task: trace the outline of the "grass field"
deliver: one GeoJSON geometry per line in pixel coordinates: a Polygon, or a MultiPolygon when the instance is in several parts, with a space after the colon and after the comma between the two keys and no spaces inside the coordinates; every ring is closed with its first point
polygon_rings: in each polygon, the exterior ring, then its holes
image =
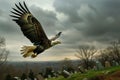
{"type": "Polygon", "coordinates": [[[77,73],[73,74],[69,77],[67,78],[62,77],[64,76],[60,76],[56,78],[50,78],[47,80],[83,80],[85,78],[90,78],[103,74],[107,75],[105,74],[110,74],[116,71],[120,70],[120,66],[116,66],[114,67],[106,68],[102,70],[96,70],[98,71],[92,70],[87,71],[89,72],[84,73],[80,74],[82,73],[77,73]]]}

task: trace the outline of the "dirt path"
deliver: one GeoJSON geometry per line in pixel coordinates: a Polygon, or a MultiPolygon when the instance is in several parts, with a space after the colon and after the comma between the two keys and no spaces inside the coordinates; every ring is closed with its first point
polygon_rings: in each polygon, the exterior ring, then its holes
{"type": "Polygon", "coordinates": [[[118,72],[115,72],[107,76],[106,76],[104,80],[120,80],[120,71],[116,71],[118,72]]]}
{"type": "Polygon", "coordinates": [[[106,75],[104,75],[102,74],[95,77],[89,80],[120,80],[120,71],[116,71],[116,72],[106,75]]]}

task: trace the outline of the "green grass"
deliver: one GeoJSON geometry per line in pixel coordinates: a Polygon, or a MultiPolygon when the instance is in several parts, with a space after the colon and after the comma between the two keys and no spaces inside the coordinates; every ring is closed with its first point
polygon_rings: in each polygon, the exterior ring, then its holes
{"type": "Polygon", "coordinates": [[[79,73],[74,74],[67,78],[65,78],[62,76],[60,76],[56,78],[51,78],[47,80],[82,80],[84,78],[91,78],[96,76],[99,75],[107,73],[110,74],[116,71],[120,70],[120,66],[116,66],[114,67],[106,68],[102,70],[96,70],[98,71],[90,70],[88,72],[84,73],[83,74],[79,73]]]}

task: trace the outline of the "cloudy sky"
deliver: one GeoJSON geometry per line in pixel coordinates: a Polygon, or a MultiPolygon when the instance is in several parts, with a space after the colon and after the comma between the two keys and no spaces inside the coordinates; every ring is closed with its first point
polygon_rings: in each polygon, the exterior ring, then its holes
{"type": "Polygon", "coordinates": [[[23,58],[21,54],[20,53],[20,48],[24,45],[32,45],[30,41],[25,37],[23,35],[19,27],[16,23],[11,20],[12,19],[9,15],[12,8],[13,7],[15,7],[14,3],[23,2],[23,0],[0,0],[0,36],[5,37],[6,41],[7,49],[10,51],[9,60],[14,61],[44,61],[57,60],[61,60],[67,57],[68,58],[73,59],[77,59],[74,55],[78,46],[81,45],[87,44],[91,45],[95,45],[96,47],[101,48],[105,46],[110,42],[108,41],[116,40],[120,38],[120,0],[24,0],[32,13],[41,23],[45,31],[49,38],[55,35],[57,32],[62,31],[63,33],[59,39],[63,43],[61,44],[56,46],[44,52],[34,59],[28,58],[23,58]]]}

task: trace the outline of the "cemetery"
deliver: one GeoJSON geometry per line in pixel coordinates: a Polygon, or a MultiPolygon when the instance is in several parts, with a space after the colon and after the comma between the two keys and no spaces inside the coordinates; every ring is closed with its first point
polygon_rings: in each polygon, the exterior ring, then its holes
{"type": "Polygon", "coordinates": [[[115,78],[114,76],[113,79],[109,79],[110,75],[111,76],[112,73],[115,74],[115,72],[119,72],[117,75],[118,75],[119,79],[116,79],[118,80],[120,79],[120,76],[119,78],[120,74],[120,66],[116,66],[107,68],[105,67],[104,69],[100,70],[90,70],[84,73],[78,72],[71,75],[67,78],[65,78],[62,76],[60,76],[56,78],[51,78],[47,80],[104,80],[104,79],[101,79],[101,78],[105,77],[103,78],[108,78],[108,79],[105,79],[105,80],[116,80],[115,78]]]}
{"type": "Polygon", "coordinates": [[[78,66],[77,68],[79,69],[74,69],[73,71],[73,68],[71,72],[69,68],[69,71],[67,68],[63,68],[63,70],[59,71],[55,72],[57,71],[55,71],[50,67],[46,68],[46,72],[43,74],[44,73],[39,73],[37,74],[33,71],[31,70],[30,69],[28,74],[24,73],[23,72],[21,76],[12,76],[11,74],[7,74],[5,78],[5,80],[108,80],[110,79],[109,78],[113,78],[115,79],[111,79],[110,80],[114,80],[120,76],[120,65],[119,65],[115,63],[117,62],[113,61],[112,65],[108,62],[110,61],[106,61],[104,65],[104,66],[98,61],[96,61],[96,65],[92,66],[94,67],[88,70],[83,68],[84,67],[78,66]],[[113,77],[114,76],[116,77],[113,77]]]}

